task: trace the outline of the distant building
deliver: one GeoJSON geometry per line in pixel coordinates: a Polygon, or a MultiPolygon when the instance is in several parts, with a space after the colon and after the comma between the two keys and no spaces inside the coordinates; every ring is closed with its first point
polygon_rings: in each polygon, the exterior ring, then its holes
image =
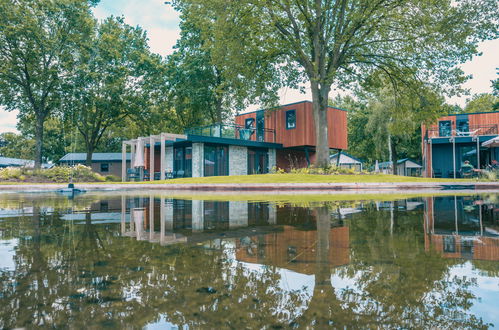
{"type": "Polygon", "coordinates": [[[436,177],[449,178],[462,176],[462,168],[466,160],[476,169],[484,169],[494,161],[499,160],[499,144],[487,143],[486,142],[498,137],[499,117],[499,111],[494,112],[462,114],[454,114],[442,117],[438,119],[437,124],[428,126],[422,126],[422,147],[423,161],[425,168],[425,177],[436,177]]]}
{"type": "MultiPolygon", "coordinates": [[[[102,175],[110,175],[121,176],[122,162],[122,153],[93,153],[92,158],[92,162],[91,167],[93,171],[102,175]]],[[[69,166],[79,164],[85,164],[86,160],[86,153],[68,153],[60,159],[58,163],[61,165],[65,165],[69,166]]],[[[129,166],[131,157],[128,153],[126,157],[127,166],[129,166]]]]}
{"type": "Polygon", "coordinates": [[[359,159],[343,151],[340,155],[339,160],[339,164],[338,161],[338,153],[334,154],[330,156],[330,163],[334,166],[338,164],[341,169],[342,168],[353,169],[359,172],[363,170],[363,162],[359,159]]]}
{"type": "MultiPolygon", "coordinates": [[[[422,176],[422,166],[416,162],[408,158],[404,158],[397,161],[397,174],[404,176],[422,176]]],[[[392,172],[392,162],[391,161],[387,162],[379,163],[379,168],[382,173],[388,174],[392,172]]]]}
{"type": "Polygon", "coordinates": [[[19,159],[15,158],[3,157],[0,156],[0,168],[13,167],[30,167],[30,168],[34,167],[34,162],[33,160],[19,159]]]}

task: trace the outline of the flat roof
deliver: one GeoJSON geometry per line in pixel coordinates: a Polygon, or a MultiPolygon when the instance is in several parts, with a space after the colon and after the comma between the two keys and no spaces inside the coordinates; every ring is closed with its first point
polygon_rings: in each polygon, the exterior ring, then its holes
{"type": "MultiPolygon", "coordinates": [[[[234,117],[236,117],[249,114],[267,110],[279,108],[283,107],[290,106],[303,103],[312,103],[312,101],[306,100],[303,101],[295,102],[287,104],[280,105],[273,107],[260,109],[252,111],[250,111],[238,114],[234,117]]],[[[347,112],[348,110],[336,107],[330,106],[327,108],[339,110],[347,112]]]]}
{"type": "MultiPolygon", "coordinates": [[[[106,162],[104,161],[114,162],[112,161],[120,162],[122,161],[122,153],[92,153],[92,162],[106,162]]],[[[59,160],[59,162],[82,162],[86,161],[86,153],[68,153],[59,160]]],[[[127,152],[127,160],[131,160],[131,154],[127,152]]]]}

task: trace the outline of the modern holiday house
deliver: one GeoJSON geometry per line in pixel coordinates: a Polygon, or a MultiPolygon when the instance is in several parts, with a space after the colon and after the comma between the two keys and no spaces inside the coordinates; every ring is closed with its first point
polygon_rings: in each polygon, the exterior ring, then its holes
{"type": "MultiPolygon", "coordinates": [[[[315,161],[315,128],[312,112],[312,103],[307,101],[285,105],[274,109],[259,110],[235,116],[235,124],[217,124],[201,127],[189,128],[182,134],[163,133],[147,137],[143,137],[123,142],[123,160],[130,149],[131,155],[131,163],[129,167],[122,163],[122,180],[156,180],[168,178],[258,174],[267,173],[276,167],[288,170],[294,167],[305,167],[315,161]]],[[[343,150],[347,148],[347,122],[346,111],[330,107],[328,111],[328,119],[329,145],[330,149],[343,150]]]]}
{"type": "Polygon", "coordinates": [[[462,114],[454,114],[439,118],[435,125],[427,126],[422,125],[422,149],[424,168],[424,176],[429,177],[436,177],[451,178],[463,176],[463,166],[466,162],[472,165],[475,170],[484,169],[495,161],[499,160],[499,140],[496,144],[494,139],[498,139],[499,111],[494,112],[462,114]]]}

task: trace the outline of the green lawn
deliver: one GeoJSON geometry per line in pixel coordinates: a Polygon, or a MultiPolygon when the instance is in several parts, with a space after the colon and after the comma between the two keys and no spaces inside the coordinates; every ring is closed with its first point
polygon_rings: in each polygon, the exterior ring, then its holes
{"type": "Polygon", "coordinates": [[[462,182],[471,180],[457,179],[442,179],[422,178],[388,175],[383,174],[331,175],[303,174],[265,174],[261,175],[222,176],[211,177],[191,178],[185,178],[151,182],[147,181],[142,183],[169,184],[230,184],[259,183],[366,183],[371,182],[375,183],[396,182],[462,182]]]}

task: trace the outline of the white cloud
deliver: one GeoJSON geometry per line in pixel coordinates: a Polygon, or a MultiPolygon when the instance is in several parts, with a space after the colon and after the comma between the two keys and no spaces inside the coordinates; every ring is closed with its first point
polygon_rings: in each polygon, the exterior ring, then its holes
{"type": "Polygon", "coordinates": [[[0,133],[9,132],[19,133],[18,132],[16,128],[18,111],[13,111],[9,112],[0,107],[0,133]]]}
{"type": "Polygon", "coordinates": [[[140,1],[135,1],[131,0],[125,1],[102,0],[94,10],[94,15],[99,19],[103,19],[111,15],[118,16],[124,16],[126,22],[133,26],[139,25],[146,30],[149,38],[149,44],[153,52],[158,53],[164,56],[172,53],[172,48],[175,44],[180,32],[179,25],[180,20],[178,14],[171,6],[164,4],[164,0],[140,1]]]}

